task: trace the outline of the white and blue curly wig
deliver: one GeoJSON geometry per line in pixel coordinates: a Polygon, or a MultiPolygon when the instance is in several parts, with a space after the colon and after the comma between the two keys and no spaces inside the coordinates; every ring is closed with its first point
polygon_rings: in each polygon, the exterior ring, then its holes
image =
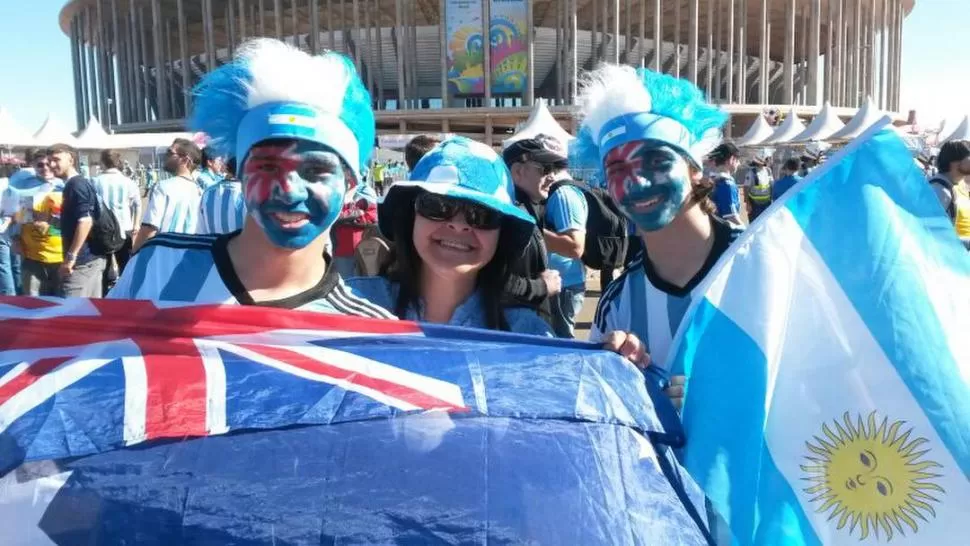
{"type": "Polygon", "coordinates": [[[728,118],[727,114],[708,102],[701,91],[690,82],[648,70],[613,64],[604,64],[584,76],[578,100],[582,120],[577,138],[570,145],[570,165],[602,170],[604,157],[615,147],[637,140],[657,141],[671,147],[681,153],[694,167],[700,169],[707,154],[720,143],[722,137],[721,128],[728,118]]]}
{"type": "Polygon", "coordinates": [[[237,52],[233,61],[210,73],[196,86],[194,108],[189,123],[190,130],[205,132],[211,139],[209,145],[218,153],[236,158],[240,172],[250,149],[259,142],[276,138],[300,139],[324,144],[340,156],[358,182],[372,154],[375,137],[375,120],[370,96],[350,60],[339,53],[329,51],[315,57],[274,39],[256,39],[246,43],[237,52]]]}

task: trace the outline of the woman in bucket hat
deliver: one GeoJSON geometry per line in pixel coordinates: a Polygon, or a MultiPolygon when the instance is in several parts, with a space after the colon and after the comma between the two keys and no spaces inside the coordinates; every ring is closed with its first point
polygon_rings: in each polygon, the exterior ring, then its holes
{"type": "Polygon", "coordinates": [[[423,157],[415,167],[410,180],[395,182],[378,208],[379,228],[384,236],[395,243],[395,255],[386,277],[355,278],[348,282],[357,294],[383,306],[400,318],[550,336],[548,325],[531,309],[503,305],[503,295],[512,262],[520,257],[535,227],[534,220],[514,205],[511,196],[512,184],[508,170],[499,156],[485,145],[459,136],[443,141],[423,157]]]}

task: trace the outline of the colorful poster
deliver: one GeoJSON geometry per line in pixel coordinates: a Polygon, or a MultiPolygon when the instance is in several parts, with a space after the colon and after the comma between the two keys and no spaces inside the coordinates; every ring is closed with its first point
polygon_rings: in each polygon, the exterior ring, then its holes
{"type": "Polygon", "coordinates": [[[450,96],[484,95],[484,46],[482,18],[482,0],[446,0],[447,73],[450,96]]]}
{"type": "MultiPolygon", "coordinates": [[[[472,96],[484,94],[484,42],[482,34],[482,0],[446,0],[447,65],[450,96],[472,96]]],[[[493,95],[517,95],[524,91],[527,80],[527,57],[526,38],[528,30],[526,0],[491,0],[491,16],[489,37],[491,61],[491,86],[493,95]]]]}
{"type": "Polygon", "coordinates": [[[527,22],[527,0],[491,0],[490,43],[491,87],[493,95],[518,95],[523,92],[528,81],[527,44],[527,33],[529,29],[527,22]]]}

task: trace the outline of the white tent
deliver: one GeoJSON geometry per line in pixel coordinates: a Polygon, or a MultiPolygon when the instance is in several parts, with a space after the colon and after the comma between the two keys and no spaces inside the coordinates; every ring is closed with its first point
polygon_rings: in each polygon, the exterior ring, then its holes
{"type": "Polygon", "coordinates": [[[839,140],[850,140],[855,138],[862,134],[865,130],[884,118],[885,114],[878,109],[872,97],[868,97],[862,108],[857,113],[842,129],[832,134],[829,138],[839,140]]]}
{"type": "Polygon", "coordinates": [[[760,143],[760,145],[781,144],[789,142],[795,137],[802,133],[805,129],[805,125],[797,116],[794,107],[785,120],[774,132],[771,136],[760,143]]]}
{"type": "Polygon", "coordinates": [[[33,144],[33,139],[29,132],[13,119],[9,111],[4,107],[0,107],[0,145],[11,146],[28,146],[33,144]]]}
{"type": "Polygon", "coordinates": [[[85,128],[77,137],[77,141],[76,145],[79,149],[98,150],[115,147],[113,144],[113,139],[103,128],[96,118],[92,116],[88,121],[85,128]]]}
{"type": "Polygon", "coordinates": [[[845,125],[834,112],[831,105],[827,100],[819,113],[802,133],[791,140],[795,142],[820,141],[826,139],[837,132],[843,129],[845,125]]]}
{"type": "Polygon", "coordinates": [[[40,146],[48,146],[59,143],[67,144],[74,146],[76,143],[76,139],[69,130],[67,130],[53,114],[48,114],[46,119],[38,130],[34,133],[33,138],[34,144],[40,146]]]}
{"type": "Polygon", "coordinates": [[[970,140],[970,115],[966,115],[953,132],[949,133],[948,136],[940,141],[941,144],[949,141],[962,140],[970,140]]]}
{"type": "Polygon", "coordinates": [[[534,137],[539,134],[544,134],[557,139],[566,147],[574,137],[559,124],[552,115],[543,99],[537,99],[527,120],[518,127],[516,133],[503,142],[503,148],[519,140],[534,137]]]}
{"type": "Polygon", "coordinates": [[[759,114],[747,132],[739,139],[734,142],[738,146],[753,146],[758,145],[772,136],[774,130],[763,115],[759,114]]]}

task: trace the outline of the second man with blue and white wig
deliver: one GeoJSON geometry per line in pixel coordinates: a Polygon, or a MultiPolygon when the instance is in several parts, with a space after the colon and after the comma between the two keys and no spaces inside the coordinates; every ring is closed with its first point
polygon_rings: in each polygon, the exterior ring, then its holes
{"type": "Polygon", "coordinates": [[[241,231],[220,235],[162,235],[151,240],[137,255],[112,292],[111,297],[254,305],[393,319],[389,312],[349,292],[338,273],[330,268],[324,253],[329,231],[339,213],[347,192],[353,192],[372,154],[376,125],[369,95],[349,59],[332,51],[316,57],[275,40],[260,39],[243,45],[232,62],[208,74],[198,86],[190,128],[207,133],[214,152],[236,158],[248,214],[241,231]]]}
{"type": "Polygon", "coordinates": [[[385,276],[352,279],[349,284],[355,291],[404,319],[547,336],[551,335],[548,325],[530,308],[505,305],[503,297],[510,273],[510,265],[520,258],[535,229],[534,219],[514,205],[511,193],[511,175],[501,158],[489,146],[461,137],[453,137],[442,142],[426,154],[416,165],[410,180],[398,182],[391,186],[378,208],[379,227],[384,237],[395,242],[395,259],[385,276]]]}

